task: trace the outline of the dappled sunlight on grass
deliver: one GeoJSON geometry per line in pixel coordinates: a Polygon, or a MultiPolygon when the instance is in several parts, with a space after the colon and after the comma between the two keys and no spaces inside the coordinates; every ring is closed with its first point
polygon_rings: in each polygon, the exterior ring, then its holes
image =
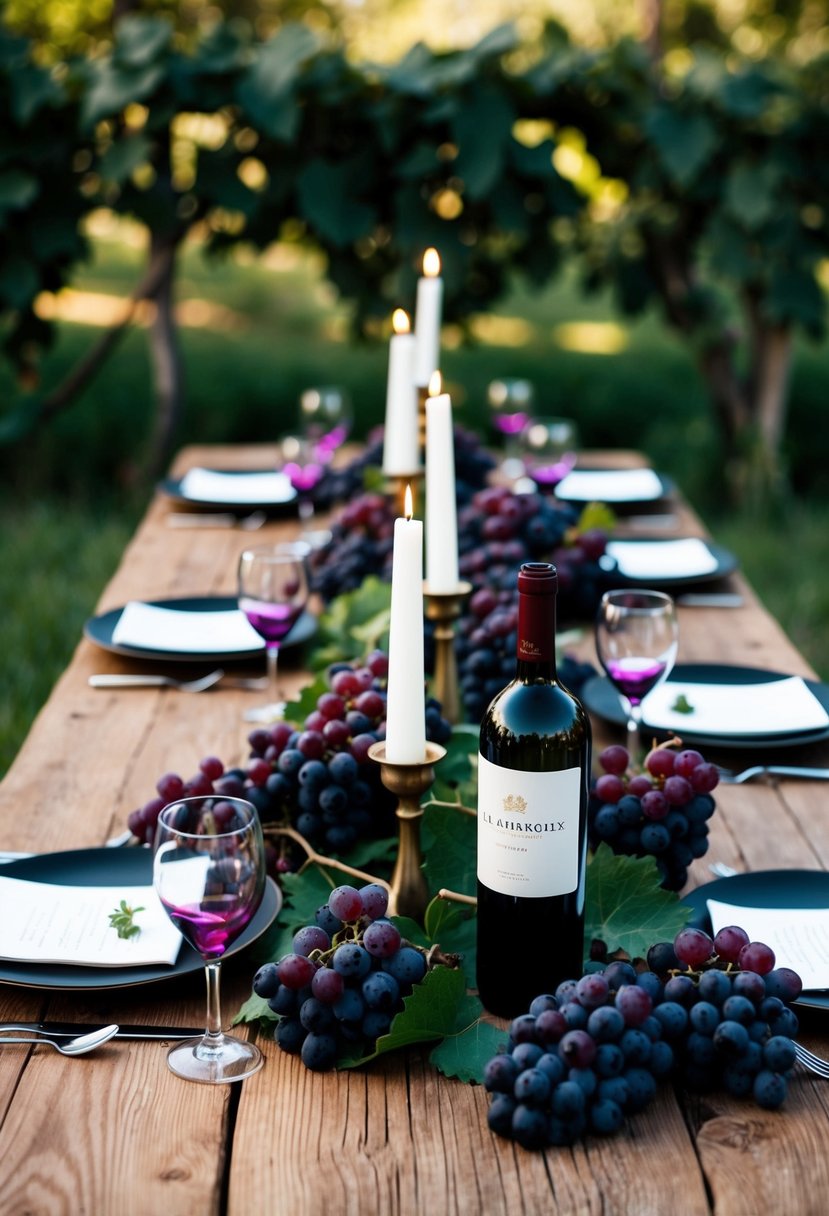
{"type": "Polygon", "coordinates": [[[612,355],[620,353],[628,347],[629,341],[627,330],[617,322],[579,321],[560,324],[553,329],[553,340],[557,346],[564,350],[586,354],[603,355],[612,355]]]}
{"type": "MultiPolygon", "coordinates": [[[[39,294],[35,304],[35,312],[42,319],[105,328],[120,324],[129,308],[124,297],[97,292],[83,291],[66,288],[57,294],[46,292],[39,294]]],[[[175,308],[177,321],[184,328],[237,331],[247,328],[250,322],[244,315],[219,303],[205,299],[194,298],[180,301],[175,308]]],[[[137,305],[132,321],[136,326],[146,327],[153,323],[157,309],[152,301],[142,300],[137,305]]]]}
{"type": "Polygon", "coordinates": [[[490,314],[480,314],[472,319],[469,325],[470,331],[475,338],[490,345],[518,348],[529,344],[537,334],[537,329],[530,321],[519,317],[490,314]]]}

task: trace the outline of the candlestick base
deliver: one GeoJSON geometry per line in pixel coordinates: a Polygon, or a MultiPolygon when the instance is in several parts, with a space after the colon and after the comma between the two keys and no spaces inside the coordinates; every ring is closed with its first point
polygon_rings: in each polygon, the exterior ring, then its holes
{"type": "Polygon", "coordinates": [[[471,582],[460,581],[455,588],[441,592],[431,591],[428,583],[424,583],[425,613],[427,619],[434,621],[435,659],[432,687],[434,695],[441,703],[443,717],[453,725],[463,720],[459,691],[456,656],[454,646],[454,622],[462,614],[465,603],[473,590],[471,582]]]}
{"type": "Polygon", "coordinates": [[[405,494],[407,486],[411,486],[412,494],[412,508],[414,516],[418,514],[417,496],[419,483],[423,481],[425,474],[423,467],[411,472],[399,474],[388,475],[389,488],[387,492],[394,501],[395,516],[400,517],[405,516],[405,494]]]}
{"type": "Polygon", "coordinates": [[[430,395],[428,386],[417,386],[418,402],[418,428],[419,440],[421,451],[425,457],[426,441],[426,403],[430,395]]]}
{"type": "Polygon", "coordinates": [[[399,763],[387,760],[385,740],[373,744],[368,753],[369,758],[379,764],[383,785],[398,798],[397,814],[399,829],[398,853],[390,884],[389,914],[404,915],[417,919],[422,917],[428,903],[428,890],[422,868],[422,856],[420,840],[420,821],[423,815],[420,799],[435,781],[434,765],[446,755],[445,747],[427,741],[425,758],[422,762],[399,763]]]}

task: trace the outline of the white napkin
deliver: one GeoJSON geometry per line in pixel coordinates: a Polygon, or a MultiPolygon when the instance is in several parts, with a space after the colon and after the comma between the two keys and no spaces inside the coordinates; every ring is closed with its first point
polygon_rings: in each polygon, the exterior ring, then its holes
{"type": "Polygon", "coordinates": [[[126,604],[114,629],[112,639],[115,644],[133,646],[160,651],[206,654],[215,653],[248,652],[263,648],[264,642],[239,609],[208,611],[191,611],[160,607],[136,601],[131,601],[126,604]]]}
{"type": "Polygon", "coordinates": [[[791,677],[768,682],[737,685],[692,683],[673,676],[668,682],[657,687],[642,702],[643,719],[646,725],[675,731],[680,735],[689,728],[696,734],[721,735],[725,737],[784,734],[825,728],[829,723],[829,716],[801,678],[791,677]],[[679,712],[671,708],[682,694],[693,708],[691,713],[679,712]]]}
{"type": "Polygon", "coordinates": [[[609,541],[606,546],[606,553],[616,561],[619,573],[629,578],[641,580],[680,577],[699,577],[715,572],[718,566],[717,559],[702,539],[691,538],[634,542],[628,541],[609,541]]]}
{"type": "Polygon", "coordinates": [[[829,989],[829,908],[791,909],[746,907],[710,899],[707,904],[714,932],[728,925],[739,925],[749,936],[750,940],[762,942],[774,951],[777,966],[789,967],[800,975],[805,990],[829,989]]]}
{"type": "Polygon", "coordinates": [[[607,502],[631,502],[655,500],[662,496],[662,482],[653,470],[645,468],[624,470],[576,470],[565,476],[555,489],[556,497],[569,500],[607,502]]]}
{"type": "Polygon", "coordinates": [[[282,503],[290,501],[297,496],[287,474],[274,471],[239,473],[225,472],[197,467],[188,471],[181,480],[180,491],[182,496],[192,501],[233,504],[253,504],[282,503]]]}
{"type": "Polygon", "coordinates": [[[16,961],[110,967],[125,967],[175,963],[182,940],[179,932],[169,919],[153,887],[83,887],[35,882],[3,876],[0,880],[0,958],[16,961]],[[133,918],[142,931],[136,936],[122,940],[109,922],[109,914],[119,907],[122,899],[131,907],[144,909],[133,918]]]}

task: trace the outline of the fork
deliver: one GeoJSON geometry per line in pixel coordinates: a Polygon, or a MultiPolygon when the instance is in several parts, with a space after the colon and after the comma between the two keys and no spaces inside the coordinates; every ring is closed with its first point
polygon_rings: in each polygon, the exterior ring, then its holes
{"type": "Polygon", "coordinates": [[[196,693],[204,691],[224,680],[226,686],[241,689],[261,691],[266,685],[266,679],[257,677],[253,678],[225,677],[224,669],[217,669],[200,678],[182,681],[166,675],[154,674],[120,674],[114,673],[94,674],[89,677],[88,683],[94,688],[159,687],[169,687],[185,692],[196,693]]]}
{"type": "Polygon", "coordinates": [[[825,1079],[829,1079],[829,1061],[825,1060],[809,1051],[796,1041],[793,1041],[793,1045],[798,1062],[805,1068],[819,1076],[825,1079]]]}
{"type": "Polygon", "coordinates": [[[716,766],[722,782],[728,784],[741,784],[759,777],[771,776],[818,780],[829,780],[829,769],[792,766],[772,765],[768,766],[756,765],[736,773],[724,767],[716,766]]]}

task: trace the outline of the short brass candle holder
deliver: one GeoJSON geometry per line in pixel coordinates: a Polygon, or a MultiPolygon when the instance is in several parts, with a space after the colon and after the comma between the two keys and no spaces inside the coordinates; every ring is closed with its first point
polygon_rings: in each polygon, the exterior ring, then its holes
{"type": "Polygon", "coordinates": [[[428,890],[422,868],[422,856],[420,838],[420,822],[424,813],[419,801],[435,780],[434,765],[445,756],[447,750],[438,744],[427,742],[425,758],[422,762],[400,763],[387,760],[385,740],[371,745],[367,756],[380,765],[381,779],[385,788],[399,800],[396,814],[399,824],[398,853],[390,884],[391,891],[389,905],[390,915],[407,915],[418,920],[423,914],[429,901],[428,890]]]}
{"type": "Polygon", "coordinates": [[[406,516],[406,504],[405,499],[407,486],[411,486],[412,494],[412,511],[417,514],[417,500],[418,484],[424,480],[425,472],[422,467],[409,473],[390,475],[390,493],[393,498],[396,516],[401,517],[406,516]]]}
{"type": "Polygon", "coordinates": [[[443,717],[453,725],[462,720],[456,657],[454,648],[455,622],[463,612],[464,606],[473,589],[470,582],[461,581],[452,590],[441,592],[431,591],[428,583],[424,583],[425,611],[426,618],[434,622],[435,657],[433,683],[434,696],[441,702],[443,717]]]}

